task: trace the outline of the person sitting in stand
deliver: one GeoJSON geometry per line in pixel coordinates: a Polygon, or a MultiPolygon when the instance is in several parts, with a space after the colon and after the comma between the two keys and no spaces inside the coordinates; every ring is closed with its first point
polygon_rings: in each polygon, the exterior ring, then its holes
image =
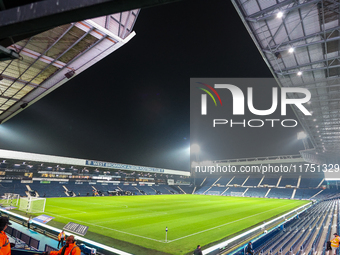
{"type": "Polygon", "coordinates": [[[66,244],[58,251],[43,252],[42,255],[81,255],[81,251],[79,247],[77,246],[73,235],[69,235],[66,240],[66,244]]]}

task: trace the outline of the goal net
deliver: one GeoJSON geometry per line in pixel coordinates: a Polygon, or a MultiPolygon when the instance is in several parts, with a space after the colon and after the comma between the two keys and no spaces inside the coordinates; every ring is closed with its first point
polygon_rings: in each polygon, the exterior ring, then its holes
{"type": "Polygon", "coordinates": [[[234,196],[243,197],[243,192],[231,192],[231,196],[234,196]]]}
{"type": "Polygon", "coordinates": [[[207,194],[210,195],[220,195],[220,191],[208,191],[207,194]]]}
{"type": "Polygon", "coordinates": [[[46,198],[28,197],[24,197],[20,198],[20,205],[19,210],[28,212],[33,213],[39,213],[44,212],[45,208],[46,200],[46,198]]]}
{"type": "Polygon", "coordinates": [[[20,196],[19,194],[9,193],[5,193],[4,196],[1,197],[0,201],[0,205],[3,206],[18,206],[19,202],[20,196]]]}

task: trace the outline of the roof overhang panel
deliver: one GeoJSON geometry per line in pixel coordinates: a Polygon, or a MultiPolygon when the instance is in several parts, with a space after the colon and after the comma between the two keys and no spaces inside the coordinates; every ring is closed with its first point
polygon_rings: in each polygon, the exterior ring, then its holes
{"type": "MultiPolygon", "coordinates": [[[[76,75],[84,71],[91,66],[122,46],[130,40],[135,34],[132,29],[139,12],[139,10],[133,10],[120,15],[122,19],[114,22],[116,22],[117,34],[114,33],[115,26],[111,24],[106,28],[91,20],[82,21],[72,24],[67,24],[50,30],[21,41],[9,47],[20,52],[21,60],[8,61],[0,62],[0,67],[3,78],[0,82],[0,123],[2,123],[21,111],[25,108],[20,106],[25,103],[30,105],[68,81],[65,75],[71,71],[76,75]]],[[[111,17],[111,15],[105,17],[101,17],[96,20],[100,23],[104,20],[111,17]]]]}

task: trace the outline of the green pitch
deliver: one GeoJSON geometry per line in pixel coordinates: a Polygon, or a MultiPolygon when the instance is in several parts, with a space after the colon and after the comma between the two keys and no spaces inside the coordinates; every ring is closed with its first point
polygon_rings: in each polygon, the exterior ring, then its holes
{"type": "Polygon", "coordinates": [[[56,217],[54,221],[63,223],[74,222],[89,226],[89,231],[121,240],[151,249],[173,254],[186,254],[194,250],[198,244],[204,246],[271,218],[305,204],[307,201],[254,198],[246,198],[215,196],[194,195],[152,195],[148,196],[93,197],[57,198],[48,198],[46,202],[45,214],[56,217]],[[165,230],[168,226],[167,242],[165,242],[165,230]]]}

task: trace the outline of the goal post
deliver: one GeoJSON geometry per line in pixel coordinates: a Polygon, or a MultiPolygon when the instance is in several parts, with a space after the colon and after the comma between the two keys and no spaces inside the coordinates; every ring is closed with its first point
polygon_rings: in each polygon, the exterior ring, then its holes
{"type": "Polygon", "coordinates": [[[24,211],[31,213],[39,213],[44,212],[46,203],[46,198],[28,197],[23,197],[21,198],[20,199],[20,205],[19,210],[24,211]]]}
{"type": "Polygon", "coordinates": [[[243,197],[243,194],[245,193],[241,192],[231,192],[231,196],[243,197]]]}
{"type": "Polygon", "coordinates": [[[20,196],[19,194],[11,193],[5,193],[4,196],[1,197],[0,202],[0,203],[3,207],[4,205],[9,206],[18,206],[19,204],[20,196]]]}

